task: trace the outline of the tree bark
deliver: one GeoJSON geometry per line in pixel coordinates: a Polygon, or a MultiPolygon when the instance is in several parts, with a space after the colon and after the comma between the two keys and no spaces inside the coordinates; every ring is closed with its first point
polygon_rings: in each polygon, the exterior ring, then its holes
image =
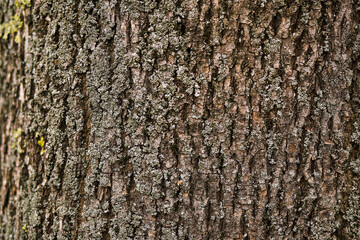
{"type": "Polygon", "coordinates": [[[24,21],[20,44],[15,44],[13,36],[0,42],[0,145],[0,239],[223,239],[358,239],[360,235],[360,27],[360,2],[356,0],[253,0],[96,0],[33,0],[31,8],[15,9],[13,0],[5,0],[0,2],[0,19],[5,23],[17,10],[24,21]]]}

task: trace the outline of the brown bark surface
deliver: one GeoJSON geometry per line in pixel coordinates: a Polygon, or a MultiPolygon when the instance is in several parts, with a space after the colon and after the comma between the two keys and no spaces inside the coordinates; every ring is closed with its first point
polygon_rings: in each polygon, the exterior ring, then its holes
{"type": "Polygon", "coordinates": [[[4,23],[17,11],[24,21],[20,44],[15,44],[12,36],[0,44],[0,239],[227,239],[359,239],[360,233],[360,64],[360,2],[353,0],[313,0],[153,0],[34,0],[30,8],[16,11],[12,0],[5,0],[0,2],[0,18],[4,23]]]}

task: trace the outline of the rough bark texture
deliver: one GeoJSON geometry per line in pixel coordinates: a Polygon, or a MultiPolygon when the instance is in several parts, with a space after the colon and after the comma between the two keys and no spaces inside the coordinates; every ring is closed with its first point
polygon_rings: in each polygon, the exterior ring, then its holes
{"type": "MultiPolygon", "coordinates": [[[[360,235],[360,27],[360,2],[348,0],[252,0],[34,0],[23,14],[22,42],[18,45],[11,39],[0,43],[0,131],[1,136],[0,167],[0,239],[277,239],[358,239],[360,235]],[[44,137],[45,153],[41,155],[40,137],[44,137]],[[19,127],[24,131],[15,140],[14,133],[19,127]],[[25,152],[10,147],[18,142],[25,152]]],[[[0,19],[5,23],[15,11],[13,0],[2,0],[0,4],[0,19]]]]}

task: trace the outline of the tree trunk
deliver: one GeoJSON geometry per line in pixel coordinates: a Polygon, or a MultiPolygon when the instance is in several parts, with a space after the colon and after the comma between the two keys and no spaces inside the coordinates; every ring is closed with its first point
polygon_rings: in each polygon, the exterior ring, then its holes
{"type": "Polygon", "coordinates": [[[45,0],[33,0],[31,7],[15,9],[14,0],[5,0],[0,2],[0,19],[6,23],[16,11],[24,22],[20,44],[16,44],[12,35],[0,43],[0,145],[0,239],[6,239],[220,239],[359,239],[360,233],[360,2],[356,0],[253,0],[45,0]]]}

